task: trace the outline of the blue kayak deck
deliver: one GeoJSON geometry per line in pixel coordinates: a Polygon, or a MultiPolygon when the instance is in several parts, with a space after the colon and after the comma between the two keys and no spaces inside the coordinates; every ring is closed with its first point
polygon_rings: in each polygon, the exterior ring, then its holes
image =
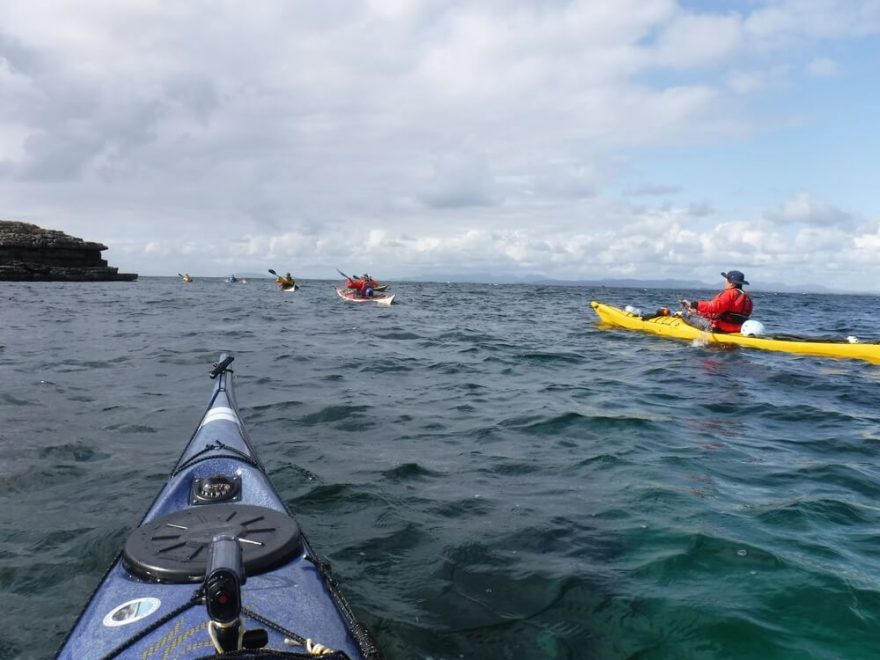
{"type": "Polygon", "coordinates": [[[204,548],[221,529],[233,529],[247,566],[249,554],[268,552],[270,559],[247,571],[241,589],[241,623],[244,630],[263,629],[269,641],[259,652],[304,653],[311,644],[343,653],[350,658],[377,658],[382,656],[364,628],[357,622],[329,574],[329,569],[314,553],[266,475],[240,419],[232,387],[232,370],[224,370],[218,375],[209,407],[180,457],[170,477],[87,604],[58,654],[60,658],[114,657],[169,658],[203,657],[218,652],[210,634],[202,581],[206,561],[204,548]],[[284,529],[273,537],[281,545],[270,551],[262,533],[275,534],[275,530],[258,522],[270,519],[284,529]],[[238,513],[247,514],[255,524],[249,527],[233,520],[238,513]],[[186,516],[184,524],[177,524],[175,516],[186,516]]]}

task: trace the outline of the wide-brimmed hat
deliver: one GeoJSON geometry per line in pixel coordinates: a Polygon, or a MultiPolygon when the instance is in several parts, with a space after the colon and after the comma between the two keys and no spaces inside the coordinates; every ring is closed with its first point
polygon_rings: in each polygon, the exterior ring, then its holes
{"type": "Polygon", "coordinates": [[[734,284],[741,285],[749,285],[749,282],[745,280],[745,275],[741,272],[736,270],[732,270],[726,273],[722,272],[720,275],[730,282],[734,284]]]}

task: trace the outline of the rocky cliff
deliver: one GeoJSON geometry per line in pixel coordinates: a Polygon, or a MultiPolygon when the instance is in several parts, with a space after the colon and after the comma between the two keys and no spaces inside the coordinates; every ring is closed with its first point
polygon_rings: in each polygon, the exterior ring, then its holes
{"type": "Polygon", "coordinates": [[[129,281],[137,279],[137,273],[119,273],[117,268],[108,266],[107,261],[101,258],[101,252],[108,248],[104,245],[70,236],[60,231],[44,229],[32,224],[0,220],[0,280],[15,281],[129,281]]]}

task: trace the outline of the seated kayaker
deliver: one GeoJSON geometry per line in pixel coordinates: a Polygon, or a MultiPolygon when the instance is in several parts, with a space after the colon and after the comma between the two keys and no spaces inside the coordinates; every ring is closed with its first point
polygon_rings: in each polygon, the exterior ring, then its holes
{"type": "Polygon", "coordinates": [[[357,293],[360,296],[366,296],[365,292],[368,287],[368,284],[366,280],[362,278],[349,278],[346,282],[346,288],[350,289],[357,293]]]}
{"type": "Polygon", "coordinates": [[[365,297],[372,297],[376,289],[379,285],[368,273],[364,273],[361,279],[362,279],[364,283],[364,287],[362,292],[365,297]]]}
{"type": "Polygon", "coordinates": [[[725,288],[711,300],[690,302],[686,300],[681,300],[685,310],[685,320],[698,327],[716,332],[729,333],[739,332],[743,323],[748,319],[751,314],[753,306],[752,300],[742,289],[743,285],[749,285],[742,272],[735,270],[720,274],[726,279],[725,288]]]}
{"type": "Polygon", "coordinates": [[[372,297],[377,290],[381,290],[378,282],[367,273],[357,277],[347,277],[346,288],[354,291],[359,297],[372,297]]]}
{"type": "Polygon", "coordinates": [[[285,289],[290,288],[295,286],[295,280],[288,271],[285,276],[277,276],[276,282],[281,288],[285,289]]]}

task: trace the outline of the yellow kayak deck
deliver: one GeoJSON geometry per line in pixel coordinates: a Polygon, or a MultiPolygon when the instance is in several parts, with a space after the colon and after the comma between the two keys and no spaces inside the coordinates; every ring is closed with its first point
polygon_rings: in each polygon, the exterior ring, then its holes
{"type": "Polygon", "coordinates": [[[821,341],[778,339],[763,337],[750,337],[735,333],[713,333],[701,330],[686,323],[680,316],[674,315],[645,319],[618,308],[593,301],[590,304],[604,325],[651,333],[661,336],[687,340],[697,340],[703,343],[732,344],[764,350],[777,351],[815,356],[864,360],[876,364],[880,364],[880,344],[872,343],[829,342],[821,341]]]}

